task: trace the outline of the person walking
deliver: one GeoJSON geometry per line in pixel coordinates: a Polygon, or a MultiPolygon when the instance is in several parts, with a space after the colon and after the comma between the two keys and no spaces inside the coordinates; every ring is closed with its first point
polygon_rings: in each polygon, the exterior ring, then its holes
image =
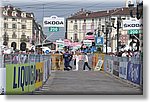
{"type": "Polygon", "coordinates": [[[74,62],[75,70],[73,71],[78,71],[78,67],[79,57],[79,52],[76,51],[74,57],[74,62]]]}
{"type": "Polygon", "coordinates": [[[83,57],[84,63],[83,70],[85,70],[86,65],[89,69],[90,70],[91,70],[90,66],[88,64],[88,58],[87,53],[84,53],[84,59],[83,57]]]}
{"type": "Polygon", "coordinates": [[[71,56],[68,52],[67,50],[63,55],[64,61],[64,66],[65,66],[64,70],[68,70],[69,72],[69,70],[73,68],[69,65],[70,63],[70,58],[71,56]],[[70,69],[69,68],[70,66],[70,69]]]}

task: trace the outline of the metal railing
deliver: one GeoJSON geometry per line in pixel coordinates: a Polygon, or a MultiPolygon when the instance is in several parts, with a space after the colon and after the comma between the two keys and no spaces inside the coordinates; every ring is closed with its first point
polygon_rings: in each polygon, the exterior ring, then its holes
{"type": "Polygon", "coordinates": [[[127,57],[119,57],[115,56],[105,55],[104,64],[104,71],[119,77],[132,82],[141,86],[143,85],[143,60],[141,56],[127,57]]]}
{"type": "Polygon", "coordinates": [[[51,55],[43,55],[35,54],[37,55],[33,54],[5,54],[1,56],[0,61],[1,65],[0,63],[1,67],[5,68],[5,65],[8,64],[18,64],[31,63],[40,62],[44,61],[48,59],[51,59],[51,55]]]}

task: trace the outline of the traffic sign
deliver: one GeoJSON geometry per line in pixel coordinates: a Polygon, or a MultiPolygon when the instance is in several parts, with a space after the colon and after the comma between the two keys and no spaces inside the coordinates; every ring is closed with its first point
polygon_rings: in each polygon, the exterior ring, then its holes
{"type": "Polygon", "coordinates": [[[47,54],[51,51],[48,50],[46,50],[45,53],[47,54]]]}
{"type": "Polygon", "coordinates": [[[59,31],[59,27],[49,27],[49,31],[52,32],[58,32],[59,31]]]}
{"type": "Polygon", "coordinates": [[[104,41],[104,38],[102,37],[96,37],[95,42],[96,40],[96,45],[103,45],[104,41]]]}
{"type": "Polygon", "coordinates": [[[138,30],[136,29],[134,30],[128,30],[128,34],[141,34],[142,32],[142,30],[138,30]]]}

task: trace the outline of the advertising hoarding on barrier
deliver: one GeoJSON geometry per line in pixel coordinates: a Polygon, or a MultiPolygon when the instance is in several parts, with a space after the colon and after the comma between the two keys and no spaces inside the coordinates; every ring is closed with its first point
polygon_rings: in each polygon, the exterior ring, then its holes
{"type": "Polygon", "coordinates": [[[119,62],[119,77],[126,79],[127,79],[127,68],[128,62],[119,62]]]}
{"type": "Polygon", "coordinates": [[[98,60],[98,61],[94,70],[95,71],[100,71],[102,68],[103,60],[98,60]]]}
{"type": "Polygon", "coordinates": [[[49,76],[50,74],[50,60],[49,59],[45,61],[44,62],[44,67],[43,78],[43,82],[45,82],[49,76]]]}
{"type": "Polygon", "coordinates": [[[64,27],[65,22],[64,21],[64,17],[58,17],[54,15],[55,16],[48,17],[44,17],[43,20],[43,26],[46,27],[64,27]]]}
{"type": "Polygon", "coordinates": [[[117,76],[119,76],[119,62],[117,57],[114,57],[113,66],[113,74],[117,76]]]}
{"type": "Polygon", "coordinates": [[[136,30],[143,29],[143,24],[142,20],[133,19],[131,20],[123,20],[123,30],[131,30],[134,29],[132,30],[138,29],[136,30]]]}
{"type": "Polygon", "coordinates": [[[6,68],[0,68],[0,95],[4,95],[6,92],[6,68]]]}
{"type": "Polygon", "coordinates": [[[42,86],[43,80],[43,74],[44,66],[44,62],[37,62],[36,65],[36,78],[35,87],[36,89],[42,86]]]}
{"type": "Polygon", "coordinates": [[[27,64],[6,64],[6,94],[20,94],[28,92],[31,92],[36,89],[33,87],[35,86],[36,70],[34,63],[33,65],[27,64]]]}
{"type": "Polygon", "coordinates": [[[113,60],[111,60],[107,59],[106,61],[106,65],[105,68],[106,66],[105,71],[106,71],[110,73],[113,73],[113,60]]]}
{"type": "Polygon", "coordinates": [[[140,75],[141,65],[140,64],[136,64],[130,62],[128,63],[128,67],[127,71],[128,69],[127,74],[127,80],[128,80],[134,83],[139,84],[140,84],[140,75]]]}

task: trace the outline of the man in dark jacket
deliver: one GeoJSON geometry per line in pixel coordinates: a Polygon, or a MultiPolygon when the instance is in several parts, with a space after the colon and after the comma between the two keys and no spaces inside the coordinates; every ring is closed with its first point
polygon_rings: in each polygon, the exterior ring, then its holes
{"type": "Polygon", "coordinates": [[[64,70],[68,70],[68,71],[73,68],[69,65],[71,57],[71,53],[70,55],[68,51],[67,51],[63,54],[64,62],[64,66],[65,66],[64,70]]]}

